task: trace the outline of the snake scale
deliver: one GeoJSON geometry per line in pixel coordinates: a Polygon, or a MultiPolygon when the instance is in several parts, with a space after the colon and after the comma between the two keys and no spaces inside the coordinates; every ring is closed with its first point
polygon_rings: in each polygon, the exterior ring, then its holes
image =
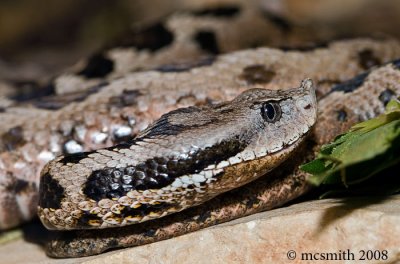
{"type": "MultiPolygon", "coordinates": [[[[79,74],[67,73],[54,80],[56,94],[22,103],[2,98],[1,102],[0,155],[0,228],[9,228],[32,218],[36,214],[38,203],[40,216],[49,228],[99,228],[135,223],[129,226],[98,230],[55,231],[47,246],[47,254],[54,257],[77,257],[101,253],[111,248],[132,246],[158,241],[282,205],[309,190],[305,174],[297,169],[300,164],[312,158],[316,150],[355,123],[381,114],[387,101],[400,95],[400,62],[393,59],[400,58],[400,44],[393,40],[375,40],[361,39],[333,42],[326,46],[304,51],[258,48],[205,57],[202,49],[196,49],[189,43],[182,54],[188,56],[177,65],[172,55],[188,41],[182,37],[151,54],[135,49],[120,48],[111,50],[90,60],[79,74]],[[314,122],[315,101],[302,98],[310,98],[310,81],[304,81],[301,88],[289,90],[307,77],[314,81],[318,100],[318,119],[313,129],[307,133],[314,122]],[[168,166],[168,158],[182,156],[180,164],[168,166]],[[41,197],[38,196],[40,173],[42,169],[41,197]],[[82,194],[92,197],[90,202],[82,201],[82,194]],[[256,179],[275,166],[279,166],[264,177],[256,179]],[[194,205],[198,205],[178,213],[166,215],[194,205]],[[160,194],[171,194],[167,199],[160,199],[160,194]],[[207,182],[206,167],[212,175],[207,182]],[[305,119],[300,113],[311,111],[305,119]],[[299,95],[302,103],[294,103],[299,95]],[[170,185],[161,193],[156,192],[170,185]],[[92,151],[83,155],[80,151],[92,151]],[[226,193],[210,199],[221,192],[226,193]],[[247,184],[236,190],[231,189],[247,184]],[[55,157],[63,152],[64,156],[55,157]]],[[[198,17],[194,20],[199,24],[203,23],[198,17]]]]}

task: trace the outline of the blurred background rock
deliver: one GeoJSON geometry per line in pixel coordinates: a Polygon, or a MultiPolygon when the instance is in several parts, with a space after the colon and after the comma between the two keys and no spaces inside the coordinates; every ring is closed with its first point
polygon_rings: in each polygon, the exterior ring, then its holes
{"type": "MultiPolygon", "coordinates": [[[[74,63],[80,58],[87,56],[107,44],[125,35],[133,29],[149,25],[174,12],[180,11],[201,9],[205,6],[219,6],[226,4],[238,5],[247,0],[138,0],[134,1],[118,0],[111,1],[103,0],[90,1],[74,0],[65,1],[59,0],[1,0],[0,5],[0,79],[13,80],[32,80],[55,75],[64,68],[74,63]]],[[[327,42],[334,39],[340,39],[361,36],[379,37],[384,36],[400,37],[400,1],[396,0],[327,0],[323,1],[315,0],[250,0],[253,4],[259,6],[261,12],[265,12],[286,25],[295,26],[302,29],[303,34],[313,34],[318,42],[327,42]]],[[[287,47],[286,42],[280,45],[287,47]]]]}

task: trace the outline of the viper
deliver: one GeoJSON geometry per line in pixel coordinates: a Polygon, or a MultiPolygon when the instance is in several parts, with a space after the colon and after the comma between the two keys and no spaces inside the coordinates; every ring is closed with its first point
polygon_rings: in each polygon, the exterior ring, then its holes
{"type": "Polygon", "coordinates": [[[52,81],[57,93],[22,103],[7,99],[1,100],[0,188],[0,227],[9,228],[32,218],[39,211],[40,217],[47,227],[61,229],[87,228],[92,229],[53,233],[54,237],[47,244],[47,254],[56,257],[75,257],[97,254],[111,248],[140,245],[168,238],[279,206],[301,195],[311,188],[307,181],[307,175],[298,169],[299,165],[311,159],[317,149],[354,124],[382,113],[387,102],[400,94],[400,62],[393,59],[400,57],[400,45],[394,40],[357,39],[337,42],[304,51],[261,48],[232,52],[224,55],[203,57],[194,52],[197,57],[180,63],[172,63],[170,59],[179,45],[175,42],[154,53],[152,62],[135,60],[136,69],[126,67],[128,58],[144,58],[139,48],[118,48],[107,51],[87,61],[86,66],[74,73],[68,72],[52,81]],[[317,107],[311,81],[304,81],[300,88],[289,90],[306,77],[313,79],[318,101],[317,107]]]}
{"type": "Polygon", "coordinates": [[[311,80],[304,80],[300,88],[296,89],[275,91],[258,89],[249,89],[230,102],[199,108],[193,107],[177,109],[165,115],[131,141],[110,148],[58,157],[48,164],[41,173],[39,207],[39,216],[46,227],[54,229],[105,228],[137,223],[165,216],[202,203],[224,192],[241,186],[263,175],[284,161],[298,145],[316,121],[316,96],[311,80]]]}

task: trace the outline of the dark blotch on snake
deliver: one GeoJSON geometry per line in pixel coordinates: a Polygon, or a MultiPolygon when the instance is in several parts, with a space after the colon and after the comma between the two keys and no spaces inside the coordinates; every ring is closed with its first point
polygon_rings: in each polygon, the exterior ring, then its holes
{"type": "Polygon", "coordinates": [[[337,120],[341,122],[345,122],[347,119],[347,112],[343,109],[339,110],[337,112],[337,120]]]}
{"type": "Polygon", "coordinates": [[[359,65],[364,69],[368,69],[374,66],[382,64],[381,63],[381,62],[374,54],[372,50],[368,49],[364,49],[358,53],[359,65]]]}
{"type": "Polygon", "coordinates": [[[22,193],[30,187],[33,184],[29,182],[21,179],[17,179],[13,187],[14,187],[14,193],[18,193],[16,194],[22,193]]]}
{"type": "Polygon", "coordinates": [[[292,26],[290,22],[281,16],[278,15],[271,12],[263,11],[262,13],[265,18],[279,28],[281,31],[286,32],[290,32],[292,28],[292,26]]]}
{"type": "Polygon", "coordinates": [[[10,151],[14,150],[18,147],[24,145],[26,142],[23,137],[23,130],[21,126],[17,126],[12,128],[11,128],[6,132],[1,135],[0,140],[1,138],[0,145],[0,152],[5,151],[10,151]]]}
{"type": "Polygon", "coordinates": [[[59,162],[65,165],[68,163],[74,163],[72,164],[79,163],[79,161],[87,157],[89,153],[85,152],[79,152],[81,153],[70,154],[66,154],[59,162]]]}
{"type": "MultiPolygon", "coordinates": [[[[160,119],[150,127],[148,131],[145,134],[144,138],[152,138],[160,136],[176,135],[180,133],[185,130],[203,125],[207,123],[203,123],[198,125],[187,126],[180,124],[173,124],[168,120],[171,116],[182,113],[188,114],[201,111],[198,107],[187,107],[186,108],[182,108],[174,110],[166,114],[162,115],[160,119]]],[[[216,120],[209,120],[208,124],[215,121],[216,120]]]]}
{"type": "Polygon", "coordinates": [[[207,56],[206,58],[200,59],[192,62],[175,64],[171,64],[163,65],[154,69],[154,70],[167,73],[168,72],[183,72],[191,70],[191,69],[200,67],[209,66],[213,64],[216,58],[213,56],[207,56]]]}
{"type": "Polygon", "coordinates": [[[30,81],[19,81],[11,83],[17,88],[15,89],[16,93],[8,98],[16,101],[23,102],[31,100],[34,100],[45,96],[54,95],[55,93],[55,87],[53,83],[51,81],[49,84],[42,86],[37,83],[38,82],[30,81]]]}
{"type": "Polygon", "coordinates": [[[307,52],[314,51],[317,49],[323,48],[327,48],[328,46],[328,42],[318,42],[314,43],[306,43],[298,45],[282,45],[278,47],[283,51],[292,51],[307,52]]]}
{"type": "Polygon", "coordinates": [[[381,102],[382,102],[385,107],[393,97],[394,99],[395,97],[395,92],[389,89],[385,89],[379,96],[380,97],[378,97],[381,102]]]}
{"type": "Polygon", "coordinates": [[[252,209],[253,205],[257,204],[259,201],[259,199],[255,196],[250,196],[246,201],[246,208],[250,209],[251,207],[252,209]]]}
{"type": "Polygon", "coordinates": [[[118,96],[114,96],[109,99],[109,105],[111,105],[119,108],[136,105],[138,101],[138,99],[143,93],[139,90],[123,90],[123,92],[118,96]]]}
{"type": "Polygon", "coordinates": [[[239,141],[236,137],[230,140],[221,142],[217,145],[200,150],[186,158],[155,157],[137,165],[124,168],[110,168],[94,171],[88,178],[83,190],[84,194],[89,198],[98,201],[104,198],[118,198],[124,195],[131,190],[160,189],[171,184],[177,177],[197,173],[212,164],[216,164],[233,156],[242,151],[246,146],[245,142],[239,141]]]}
{"type": "Polygon", "coordinates": [[[237,6],[232,5],[230,6],[226,5],[228,6],[224,6],[212,8],[208,8],[192,12],[193,15],[196,16],[208,16],[221,17],[225,17],[227,18],[232,17],[240,13],[240,8],[237,6]]]}
{"type": "Polygon", "coordinates": [[[211,217],[211,212],[209,211],[203,211],[198,217],[197,219],[196,217],[196,222],[200,224],[204,223],[205,221],[211,217]]]}
{"type": "Polygon", "coordinates": [[[156,230],[152,229],[148,229],[144,234],[145,236],[152,237],[156,234],[156,230]]]}
{"type": "Polygon", "coordinates": [[[265,84],[270,82],[274,77],[276,75],[274,71],[267,69],[266,69],[264,65],[252,65],[245,67],[239,77],[240,79],[245,80],[247,84],[251,85],[258,84],[265,84]]]}
{"type": "Polygon", "coordinates": [[[104,77],[108,74],[113,71],[114,66],[114,62],[108,58],[106,58],[104,54],[100,53],[98,53],[89,58],[88,62],[83,70],[77,73],[79,75],[85,76],[87,78],[99,78],[104,77]]]}
{"type": "Polygon", "coordinates": [[[400,59],[399,59],[392,61],[392,63],[396,69],[400,70],[400,59]]]}
{"type": "Polygon", "coordinates": [[[95,214],[91,214],[88,212],[84,212],[78,220],[78,224],[81,226],[86,226],[88,227],[92,226],[88,223],[91,221],[97,221],[101,219],[96,215],[95,214]]]}
{"type": "Polygon", "coordinates": [[[89,96],[100,91],[101,89],[109,84],[107,81],[104,81],[83,91],[77,92],[68,93],[60,95],[48,96],[40,98],[34,101],[33,105],[38,108],[52,110],[57,110],[62,108],[68,105],[72,102],[81,102],[85,100],[89,96]]]}
{"type": "Polygon", "coordinates": [[[211,54],[216,54],[220,53],[218,46],[218,43],[216,37],[214,33],[210,31],[199,31],[194,37],[195,42],[197,42],[201,49],[210,53],[211,54]]]}
{"type": "Polygon", "coordinates": [[[353,78],[340,84],[334,86],[330,92],[326,95],[325,96],[333,92],[340,92],[349,93],[354,91],[362,85],[369,74],[369,72],[365,72],[365,73],[360,74],[353,78]]]}
{"type": "Polygon", "coordinates": [[[60,208],[61,202],[61,200],[65,197],[64,194],[64,188],[54,179],[52,177],[48,172],[41,177],[39,191],[41,194],[39,198],[39,206],[42,208],[51,208],[55,209],[60,208]]]}
{"type": "Polygon", "coordinates": [[[129,48],[133,47],[139,50],[149,50],[154,52],[171,44],[174,39],[174,35],[161,23],[157,23],[147,28],[137,30],[132,34],[126,38],[123,39],[114,44],[115,46],[124,47],[129,47],[129,48]]]}

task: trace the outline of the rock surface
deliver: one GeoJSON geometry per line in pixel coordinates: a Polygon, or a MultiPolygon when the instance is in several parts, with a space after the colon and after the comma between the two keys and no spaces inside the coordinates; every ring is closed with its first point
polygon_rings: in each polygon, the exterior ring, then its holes
{"type": "MultiPolygon", "coordinates": [[[[346,200],[330,199],[300,203],[287,207],[261,213],[183,236],[168,240],[139,247],[115,251],[92,257],[76,259],[53,259],[47,258],[38,246],[19,240],[0,247],[0,259],[6,263],[74,263],[85,263],[89,264],[105,263],[109,264],[134,263],[325,263],[322,253],[336,253],[337,260],[331,263],[400,263],[400,194],[385,199],[380,197],[370,198],[354,198],[346,200]],[[380,256],[381,261],[367,259],[375,253],[375,257],[380,256]],[[360,260],[362,254],[361,250],[365,251],[365,261],[360,260]],[[287,259],[296,255],[295,260],[287,259]],[[385,260],[381,260],[385,256],[389,257],[385,260]],[[312,254],[315,260],[310,260],[312,254]],[[382,251],[387,249],[387,254],[382,251]]],[[[332,258],[335,254],[324,256],[332,258]]]]}

